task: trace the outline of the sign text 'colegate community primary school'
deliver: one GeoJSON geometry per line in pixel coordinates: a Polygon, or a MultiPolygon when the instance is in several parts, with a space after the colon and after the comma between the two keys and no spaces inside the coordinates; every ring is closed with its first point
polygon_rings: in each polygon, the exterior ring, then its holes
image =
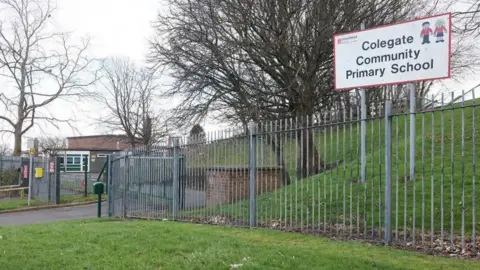
{"type": "Polygon", "coordinates": [[[394,84],[424,80],[450,78],[451,14],[444,14],[391,25],[334,36],[335,68],[335,86],[336,90],[383,85],[394,84]]]}

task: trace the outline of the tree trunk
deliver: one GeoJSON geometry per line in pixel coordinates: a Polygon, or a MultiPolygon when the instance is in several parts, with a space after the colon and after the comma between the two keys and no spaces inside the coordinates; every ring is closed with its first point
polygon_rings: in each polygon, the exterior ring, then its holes
{"type": "Polygon", "coordinates": [[[288,185],[291,183],[289,174],[288,173],[282,153],[281,149],[282,145],[281,144],[280,136],[278,133],[274,136],[267,134],[267,140],[271,147],[273,152],[275,153],[276,160],[276,164],[277,166],[282,168],[282,175],[283,185],[288,185]]]}
{"type": "Polygon", "coordinates": [[[324,161],[319,158],[319,154],[314,143],[314,133],[312,128],[306,128],[308,129],[303,129],[297,132],[297,147],[298,151],[297,156],[297,163],[296,174],[297,180],[299,180],[318,173],[321,170],[319,169],[324,167],[324,161]]]}
{"type": "Polygon", "coordinates": [[[16,156],[21,156],[22,152],[22,136],[21,129],[17,128],[15,128],[14,133],[14,146],[13,155],[16,156]]]}

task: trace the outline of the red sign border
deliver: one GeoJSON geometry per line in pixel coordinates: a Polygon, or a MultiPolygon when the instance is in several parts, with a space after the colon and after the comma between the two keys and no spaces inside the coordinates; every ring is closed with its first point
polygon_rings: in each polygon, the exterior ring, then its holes
{"type": "Polygon", "coordinates": [[[353,89],[374,87],[379,86],[383,86],[424,81],[427,80],[432,80],[447,79],[451,78],[451,54],[452,24],[452,12],[446,13],[424,17],[405,21],[384,25],[374,27],[362,30],[358,30],[346,33],[338,34],[334,34],[332,42],[333,42],[334,69],[334,91],[344,91],[353,89]],[[390,26],[404,24],[422,20],[444,16],[449,15],[449,38],[448,43],[449,49],[448,70],[448,75],[443,77],[439,77],[427,79],[398,81],[389,83],[381,84],[370,84],[357,86],[353,87],[349,87],[337,88],[336,63],[336,37],[353,34],[354,33],[363,32],[375,29],[390,27],[390,26]]]}

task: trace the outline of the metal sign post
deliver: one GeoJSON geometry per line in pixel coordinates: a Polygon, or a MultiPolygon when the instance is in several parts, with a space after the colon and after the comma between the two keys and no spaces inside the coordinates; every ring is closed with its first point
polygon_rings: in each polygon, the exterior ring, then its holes
{"type": "Polygon", "coordinates": [[[28,177],[29,181],[28,188],[28,194],[27,205],[30,206],[32,194],[33,187],[32,189],[33,181],[33,158],[35,154],[35,148],[31,148],[29,152],[30,156],[29,163],[29,168],[28,177]]]}
{"type": "MultiPolygon", "coordinates": [[[[360,142],[361,146],[361,182],[365,184],[366,178],[366,118],[367,114],[366,109],[366,93],[365,88],[360,88],[360,94],[361,124],[360,142]]],[[[365,25],[363,22],[361,25],[361,30],[365,30],[365,25]]]]}
{"type": "Polygon", "coordinates": [[[384,214],[385,212],[384,221],[385,228],[384,235],[384,240],[387,245],[391,244],[392,226],[392,100],[387,100],[385,104],[385,168],[385,196],[384,198],[385,202],[384,214]]]}
{"type": "Polygon", "coordinates": [[[361,100],[361,131],[360,135],[361,151],[361,182],[365,184],[366,178],[366,115],[367,117],[366,108],[366,97],[365,88],[361,88],[360,90],[361,100]]]}
{"type": "Polygon", "coordinates": [[[408,86],[409,86],[410,102],[410,170],[409,172],[410,180],[413,181],[415,180],[415,168],[416,156],[415,158],[416,150],[416,85],[413,83],[409,83],[408,86]]]}

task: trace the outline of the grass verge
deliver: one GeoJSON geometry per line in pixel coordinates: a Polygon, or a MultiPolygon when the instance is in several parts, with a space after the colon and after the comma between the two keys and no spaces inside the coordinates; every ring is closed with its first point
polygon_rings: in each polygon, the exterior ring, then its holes
{"type": "MultiPolygon", "coordinates": [[[[32,199],[29,207],[28,201],[25,197],[24,199],[0,200],[0,211],[17,209],[31,207],[35,207],[44,205],[48,205],[48,203],[44,201],[32,199]]],[[[75,195],[62,195],[60,201],[61,204],[74,203],[79,203],[83,202],[96,201],[97,197],[93,195],[90,195],[86,197],[75,195]]]]}
{"type": "Polygon", "coordinates": [[[0,264],[4,270],[13,269],[231,269],[234,263],[241,269],[480,269],[480,265],[471,261],[440,258],[359,243],[339,242],[315,237],[257,229],[253,230],[224,227],[216,227],[182,223],[147,221],[120,221],[104,219],[53,223],[4,228],[0,228],[0,264]]]}

